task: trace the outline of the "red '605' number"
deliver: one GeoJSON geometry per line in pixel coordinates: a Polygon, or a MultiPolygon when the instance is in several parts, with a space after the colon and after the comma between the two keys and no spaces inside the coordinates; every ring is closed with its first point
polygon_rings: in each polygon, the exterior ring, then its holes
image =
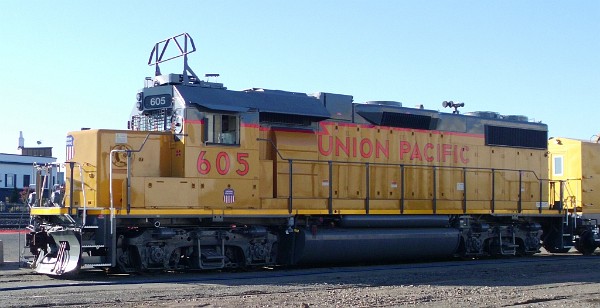
{"type": "MultiPolygon", "coordinates": [[[[221,175],[225,175],[229,173],[231,166],[231,158],[227,152],[219,152],[215,159],[215,168],[217,172],[221,175]]],[[[206,151],[200,151],[197,161],[197,169],[200,174],[204,175],[208,174],[211,170],[212,165],[210,161],[205,158],[206,151]]],[[[237,175],[244,176],[249,172],[249,164],[247,160],[249,153],[237,153],[236,159],[238,164],[240,165],[236,171],[237,175]]]]}

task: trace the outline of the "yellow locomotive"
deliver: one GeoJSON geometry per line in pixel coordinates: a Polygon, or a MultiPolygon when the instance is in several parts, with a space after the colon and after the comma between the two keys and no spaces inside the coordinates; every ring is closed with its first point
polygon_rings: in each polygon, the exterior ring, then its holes
{"type": "MultiPolygon", "coordinates": [[[[67,182],[64,202],[55,206],[33,206],[27,244],[35,257],[31,265],[37,272],[58,275],[89,267],[116,268],[127,272],[171,269],[209,269],[286,264],[391,261],[429,257],[458,256],[468,257],[534,254],[543,245],[552,252],[567,249],[577,240],[573,218],[559,202],[547,202],[553,186],[548,175],[547,126],[519,116],[501,116],[494,112],[458,113],[459,104],[445,101],[444,106],[456,108],[454,113],[403,107],[397,102],[383,101],[354,104],[352,96],[328,93],[306,94],[256,88],[232,92],[219,83],[200,80],[187,64],[187,55],[195,50],[193,40],[185,33],[156,44],[148,64],[156,65],[156,74],[139,93],[127,130],[81,130],[67,134],[67,182]],[[178,45],[184,60],[184,74],[161,74],[159,67],[169,43],[178,45]]],[[[586,249],[595,248],[595,234],[586,249]]]]}

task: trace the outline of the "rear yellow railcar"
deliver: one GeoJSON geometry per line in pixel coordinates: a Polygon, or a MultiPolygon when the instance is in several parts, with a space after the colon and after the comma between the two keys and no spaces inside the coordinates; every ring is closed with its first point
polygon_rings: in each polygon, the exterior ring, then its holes
{"type": "Polygon", "coordinates": [[[600,241],[598,226],[598,221],[600,217],[600,195],[598,190],[600,186],[600,166],[598,162],[600,158],[600,143],[569,138],[557,137],[549,139],[549,173],[551,181],[550,192],[550,202],[564,208],[565,214],[575,218],[568,227],[575,236],[575,247],[584,254],[590,254],[597,248],[600,241]]]}

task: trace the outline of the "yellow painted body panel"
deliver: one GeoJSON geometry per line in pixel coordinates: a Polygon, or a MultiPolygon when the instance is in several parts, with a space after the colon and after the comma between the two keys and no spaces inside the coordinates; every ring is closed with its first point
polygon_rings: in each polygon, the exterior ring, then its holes
{"type": "MultiPolygon", "coordinates": [[[[467,194],[466,213],[492,213],[492,198],[495,212],[518,213],[519,199],[522,211],[539,211],[540,202],[547,203],[547,183],[539,180],[547,177],[547,160],[545,150],[521,149],[485,146],[483,136],[452,134],[413,130],[387,129],[357,125],[337,125],[332,123],[325,126],[322,135],[285,132],[273,132],[275,143],[285,158],[297,158],[292,164],[293,198],[329,197],[330,184],[334,212],[365,209],[368,195],[370,213],[381,211],[401,213],[401,199],[404,199],[404,213],[443,213],[458,214],[463,213],[463,195],[467,194]],[[321,162],[302,162],[302,158],[313,159],[316,152],[321,162]],[[329,179],[328,160],[333,161],[331,179],[329,179]],[[370,162],[368,188],[367,183],[366,162],[370,162]],[[398,164],[404,164],[404,183],[398,164]],[[308,147],[298,147],[298,145],[312,145],[308,147]],[[404,185],[404,197],[400,196],[404,185]],[[517,170],[525,170],[521,174],[517,170]],[[496,169],[492,175],[492,168],[496,169]]],[[[276,158],[276,196],[283,199],[289,196],[289,161],[276,158]]],[[[316,202],[307,207],[320,209],[327,206],[316,202]]],[[[304,206],[294,199],[294,208],[304,206]]],[[[275,203],[269,200],[269,207],[275,203]]]]}
{"type": "MultiPolygon", "coordinates": [[[[563,203],[565,207],[571,210],[575,209],[581,211],[585,214],[595,214],[600,213],[600,175],[600,144],[586,141],[566,138],[554,138],[549,141],[549,148],[550,156],[549,171],[550,179],[554,181],[563,181],[563,203]],[[558,161],[562,160],[562,170],[556,170],[557,166],[558,161]],[[562,171],[562,173],[556,171],[562,171]]],[[[550,197],[551,201],[560,201],[560,184],[557,182],[552,189],[550,197]]]]}
{"type": "MultiPolygon", "coordinates": [[[[240,125],[239,144],[210,144],[202,141],[206,127],[200,115],[189,111],[183,134],[176,137],[169,133],[152,133],[141,151],[132,154],[129,167],[130,179],[126,183],[127,167],[126,155],[120,153],[109,159],[109,152],[115,148],[135,150],[140,148],[148,133],[135,131],[95,130],[73,132],[75,154],[72,160],[82,166],[86,204],[88,208],[109,208],[109,164],[113,164],[113,200],[117,215],[125,215],[128,206],[132,215],[290,215],[298,214],[313,215],[328,214],[330,206],[333,214],[363,214],[367,212],[371,214],[464,214],[518,213],[519,199],[522,212],[538,212],[539,202],[548,202],[548,190],[545,182],[541,187],[539,179],[547,178],[548,165],[545,150],[521,149],[485,146],[483,135],[474,135],[325,122],[317,132],[262,128],[257,125],[240,125]],[[290,163],[292,159],[292,210],[290,214],[290,163]],[[225,190],[233,190],[234,199],[225,198],[225,190]]],[[[77,164],[74,171],[74,206],[82,207],[84,198],[77,164]]],[[[65,204],[71,204],[68,196],[65,204]]]]}
{"type": "MultiPolygon", "coordinates": [[[[140,152],[132,153],[130,160],[130,176],[167,176],[171,175],[170,154],[171,138],[170,134],[152,132],[149,136],[148,132],[123,131],[115,130],[85,130],[70,133],[73,138],[74,154],[71,161],[75,163],[73,173],[73,204],[78,207],[83,207],[84,199],[87,207],[108,207],[110,203],[109,193],[110,189],[109,163],[113,164],[113,200],[115,204],[121,204],[123,182],[127,175],[127,156],[123,153],[116,153],[111,159],[109,153],[114,149],[123,149],[138,150],[144,145],[140,152]]],[[[71,201],[70,190],[70,181],[66,180],[66,194],[65,204],[69,205],[71,201]]],[[[69,179],[71,170],[68,163],[66,173],[69,179]]]]}
{"type": "Polygon", "coordinates": [[[34,216],[39,215],[59,215],[68,214],[68,209],[66,208],[52,207],[32,207],[30,210],[30,215],[34,216]]]}

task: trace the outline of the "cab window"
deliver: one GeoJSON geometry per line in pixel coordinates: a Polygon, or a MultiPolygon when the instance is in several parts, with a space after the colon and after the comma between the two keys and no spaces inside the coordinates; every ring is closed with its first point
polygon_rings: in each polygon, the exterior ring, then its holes
{"type": "Polygon", "coordinates": [[[563,176],[564,172],[563,167],[564,169],[563,162],[563,156],[554,156],[553,161],[553,175],[556,176],[563,176]]]}
{"type": "Polygon", "coordinates": [[[239,145],[239,131],[240,125],[239,116],[227,114],[206,114],[205,123],[205,142],[208,143],[235,145],[239,145]]]}

